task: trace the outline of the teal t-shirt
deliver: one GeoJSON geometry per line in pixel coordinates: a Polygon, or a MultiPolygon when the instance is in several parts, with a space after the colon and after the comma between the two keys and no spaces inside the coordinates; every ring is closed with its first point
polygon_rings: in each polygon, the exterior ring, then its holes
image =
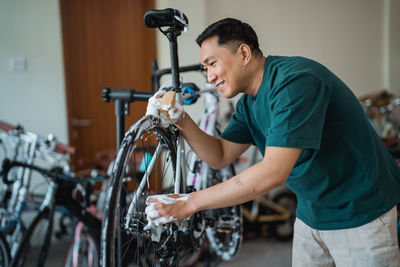
{"type": "Polygon", "coordinates": [[[329,70],[317,62],[301,57],[290,57],[268,56],[265,63],[262,83],[256,96],[243,95],[237,103],[237,110],[221,137],[236,143],[249,143],[257,145],[263,155],[267,146],[302,148],[303,150],[286,182],[287,186],[298,196],[297,217],[313,228],[321,230],[343,229],[360,226],[373,220],[389,210],[400,201],[400,169],[370,124],[358,100],[346,85],[329,70]]]}

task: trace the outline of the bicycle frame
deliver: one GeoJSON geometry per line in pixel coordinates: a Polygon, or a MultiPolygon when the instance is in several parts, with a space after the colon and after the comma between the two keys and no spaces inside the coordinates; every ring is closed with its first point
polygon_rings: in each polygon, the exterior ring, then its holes
{"type": "MultiPolygon", "coordinates": [[[[26,232],[23,236],[22,240],[12,258],[11,266],[18,266],[19,262],[22,258],[36,228],[42,219],[48,219],[48,226],[43,244],[42,243],[38,265],[42,266],[46,260],[53,228],[54,214],[57,205],[63,206],[69,213],[91,229],[92,235],[98,240],[100,240],[99,232],[100,234],[101,223],[99,219],[93,216],[91,212],[82,207],[77,201],[73,199],[72,194],[67,193],[66,195],[62,194],[59,197],[58,193],[66,189],[61,187],[66,181],[74,185],[80,183],[88,183],[90,178],[83,177],[77,177],[70,174],[61,174],[55,171],[43,169],[34,165],[16,161],[9,162],[5,165],[7,170],[5,175],[7,175],[10,169],[17,166],[37,171],[43,175],[50,178],[50,183],[45,196],[41,205],[39,213],[34,217],[33,221],[29,226],[26,232]]],[[[93,180],[96,180],[103,177],[94,177],[93,180]]]]}
{"type": "MultiPolygon", "coordinates": [[[[206,164],[202,164],[199,172],[197,169],[198,164],[203,162],[193,152],[193,155],[189,165],[189,172],[186,174],[186,152],[184,140],[179,130],[177,130],[175,134],[176,135],[177,149],[176,174],[174,184],[174,193],[176,194],[187,193],[187,188],[192,187],[196,192],[203,188],[207,187],[208,167],[206,164]],[[184,184],[182,177],[185,177],[184,184]],[[181,190],[183,187],[183,193],[181,190]]],[[[197,94],[204,94],[204,112],[201,117],[199,125],[201,129],[208,134],[213,135],[216,128],[217,119],[219,112],[218,101],[218,97],[216,94],[217,88],[210,84],[208,84],[206,88],[202,90],[197,94]]],[[[145,173],[130,203],[125,223],[125,227],[129,226],[131,217],[134,212],[135,207],[134,203],[136,203],[146,185],[149,184],[149,170],[152,170],[161,151],[161,144],[159,144],[156,149],[145,173]]],[[[183,227],[182,222],[176,222],[179,226],[183,227]]]]}

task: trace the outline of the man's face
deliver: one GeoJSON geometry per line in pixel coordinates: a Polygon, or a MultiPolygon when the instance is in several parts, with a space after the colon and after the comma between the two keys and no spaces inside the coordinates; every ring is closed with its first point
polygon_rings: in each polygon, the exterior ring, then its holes
{"type": "Polygon", "coordinates": [[[235,96],[239,93],[243,91],[241,80],[243,81],[241,73],[243,63],[241,59],[242,57],[238,51],[233,52],[226,46],[222,46],[218,45],[218,36],[213,36],[203,41],[201,47],[201,63],[207,70],[207,77],[209,82],[214,84],[227,99],[235,96]]]}

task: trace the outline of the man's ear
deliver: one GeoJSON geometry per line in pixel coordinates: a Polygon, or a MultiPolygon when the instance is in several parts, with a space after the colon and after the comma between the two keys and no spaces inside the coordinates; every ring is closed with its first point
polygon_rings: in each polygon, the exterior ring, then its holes
{"type": "Polygon", "coordinates": [[[251,48],[246,44],[241,44],[238,49],[238,53],[239,52],[242,59],[242,61],[245,67],[249,62],[250,60],[252,55],[251,48]]]}

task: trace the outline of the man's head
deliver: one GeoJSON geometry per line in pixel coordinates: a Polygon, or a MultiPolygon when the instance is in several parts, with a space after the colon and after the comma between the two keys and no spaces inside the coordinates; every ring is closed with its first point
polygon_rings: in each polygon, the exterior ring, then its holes
{"type": "Polygon", "coordinates": [[[239,20],[231,18],[227,18],[218,21],[210,25],[198,36],[196,40],[197,44],[201,47],[203,41],[211,37],[216,36],[218,37],[218,44],[222,46],[223,45],[235,52],[239,46],[239,45],[243,43],[248,45],[251,49],[254,54],[258,54],[263,55],[259,47],[258,39],[257,35],[250,25],[239,20]]]}
{"type": "Polygon", "coordinates": [[[255,68],[255,63],[264,57],[259,47],[258,39],[254,30],[248,24],[232,18],[228,18],[216,22],[206,28],[198,37],[196,41],[201,48],[201,62],[207,70],[208,80],[218,86],[223,95],[229,98],[234,96],[241,92],[246,92],[251,85],[255,68]]]}

